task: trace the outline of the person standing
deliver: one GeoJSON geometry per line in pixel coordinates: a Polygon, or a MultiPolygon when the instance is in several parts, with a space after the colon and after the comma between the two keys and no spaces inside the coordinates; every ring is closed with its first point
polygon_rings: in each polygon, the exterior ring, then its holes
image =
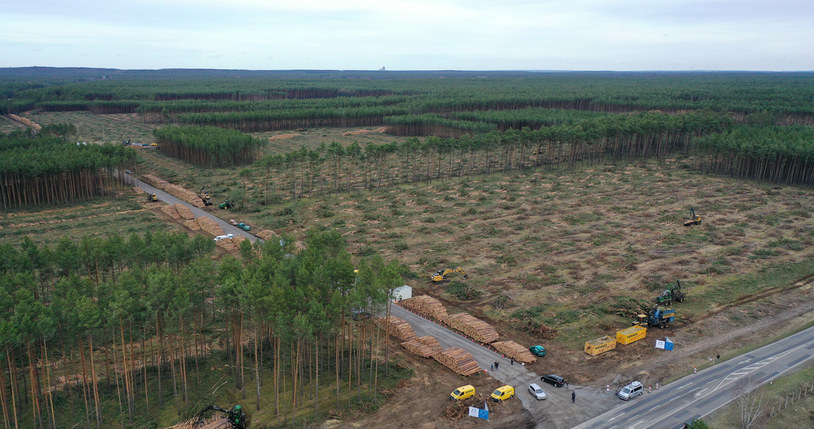
{"type": "Polygon", "coordinates": [[[498,370],[499,368],[499,362],[496,361],[494,364],[495,366],[495,370],[498,370]]]}
{"type": "Polygon", "coordinates": [[[575,403],[575,391],[572,391],[572,396],[571,394],[572,402],[573,403],[575,403]]]}

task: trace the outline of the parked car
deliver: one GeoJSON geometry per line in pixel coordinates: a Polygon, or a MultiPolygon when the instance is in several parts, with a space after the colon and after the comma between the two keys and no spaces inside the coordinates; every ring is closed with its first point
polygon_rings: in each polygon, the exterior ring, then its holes
{"type": "Polygon", "coordinates": [[[237,224],[237,227],[245,231],[250,231],[251,229],[251,227],[247,224],[241,222],[237,224]]]}
{"type": "Polygon", "coordinates": [[[230,234],[220,235],[213,238],[214,241],[219,241],[225,239],[232,239],[234,236],[234,234],[228,233],[230,234]]]}
{"type": "Polygon", "coordinates": [[[539,377],[542,382],[548,383],[556,387],[561,387],[565,385],[566,381],[563,377],[555,374],[549,374],[539,377]]]}
{"type": "Polygon", "coordinates": [[[543,357],[546,355],[546,351],[544,347],[540,345],[534,345],[529,348],[529,349],[531,353],[538,357],[543,357]]]}
{"type": "Polygon", "coordinates": [[[450,400],[462,400],[471,397],[475,395],[475,388],[471,385],[466,385],[460,387],[453,391],[450,395],[450,400]]]}
{"type": "Polygon", "coordinates": [[[535,383],[531,383],[528,387],[529,392],[538,400],[543,400],[547,398],[546,394],[545,393],[541,387],[535,383]]]}
{"type": "Polygon", "coordinates": [[[498,388],[490,395],[493,401],[497,402],[506,400],[514,396],[515,392],[513,387],[509,385],[505,385],[498,388]]]}
{"type": "Polygon", "coordinates": [[[643,394],[643,385],[638,381],[634,381],[617,392],[617,396],[621,399],[626,401],[643,394]]]}

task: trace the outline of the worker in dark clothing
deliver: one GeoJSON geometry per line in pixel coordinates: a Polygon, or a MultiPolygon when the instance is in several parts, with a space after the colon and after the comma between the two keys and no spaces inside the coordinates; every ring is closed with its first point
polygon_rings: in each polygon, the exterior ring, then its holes
{"type": "Polygon", "coordinates": [[[572,396],[571,394],[572,402],[573,403],[575,403],[575,391],[572,391],[572,396]]]}
{"type": "Polygon", "coordinates": [[[498,370],[499,368],[499,362],[496,361],[495,364],[495,369],[498,370]]]}

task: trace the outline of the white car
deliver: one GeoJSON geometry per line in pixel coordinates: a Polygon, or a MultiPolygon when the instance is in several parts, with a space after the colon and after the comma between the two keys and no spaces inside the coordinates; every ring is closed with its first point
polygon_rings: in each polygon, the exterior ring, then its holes
{"type": "Polygon", "coordinates": [[[225,239],[232,239],[234,236],[234,234],[228,233],[230,234],[220,235],[213,238],[214,241],[217,241],[225,239]]]}
{"type": "Polygon", "coordinates": [[[535,383],[533,383],[529,385],[528,389],[532,396],[533,396],[538,400],[545,400],[547,397],[545,393],[540,386],[535,383]]]}

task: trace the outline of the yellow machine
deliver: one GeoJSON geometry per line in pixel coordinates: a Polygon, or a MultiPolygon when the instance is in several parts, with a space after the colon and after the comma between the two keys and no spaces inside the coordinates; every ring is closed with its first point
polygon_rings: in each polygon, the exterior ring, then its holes
{"type": "Polygon", "coordinates": [[[159,200],[156,194],[154,193],[152,193],[148,195],[148,202],[158,202],[159,200]]]}
{"type": "Polygon", "coordinates": [[[687,226],[700,225],[703,221],[701,216],[697,215],[696,214],[694,208],[691,208],[691,213],[690,220],[685,221],[682,225],[687,226]]]}
{"type": "Polygon", "coordinates": [[[448,276],[454,273],[458,273],[462,274],[465,280],[468,276],[460,267],[455,269],[447,269],[439,271],[435,273],[431,274],[431,280],[434,282],[443,282],[448,280],[448,276]]]}

